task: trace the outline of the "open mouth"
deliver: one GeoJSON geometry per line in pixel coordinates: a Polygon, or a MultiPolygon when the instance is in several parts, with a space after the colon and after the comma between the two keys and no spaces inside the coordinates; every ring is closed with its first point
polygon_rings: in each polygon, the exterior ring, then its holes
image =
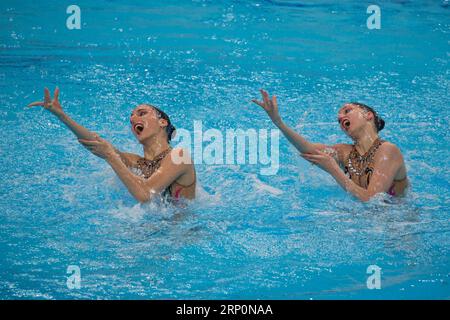
{"type": "Polygon", "coordinates": [[[135,129],[133,130],[137,133],[136,134],[140,135],[144,129],[144,128],[143,124],[137,123],[139,124],[135,124],[133,128],[135,129]]]}
{"type": "Polygon", "coordinates": [[[347,119],[345,119],[342,123],[342,124],[344,128],[345,129],[347,130],[350,126],[350,121],[347,119]]]}

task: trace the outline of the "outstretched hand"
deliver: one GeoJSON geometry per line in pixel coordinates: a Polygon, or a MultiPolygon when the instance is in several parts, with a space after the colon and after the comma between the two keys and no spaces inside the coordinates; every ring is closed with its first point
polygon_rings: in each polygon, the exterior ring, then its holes
{"type": "Polygon", "coordinates": [[[41,106],[53,113],[54,115],[62,114],[63,112],[61,105],[59,101],[59,89],[60,88],[56,87],[53,99],[51,98],[49,89],[47,88],[44,89],[44,101],[37,101],[29,104],[28,107],[41,106]]]}
{"type": "Polygon", "coordinates": [[[263,101],[260,101],[256,99],[252,99],[252,102],[258,105],[264,109],[274,123],[276,124],[281,122],[281,120],[278,109],[277,100],[276,96],[274,95],[271,99],[267,91],[266,91],[262,89],[260,91],[262,95],[263,101]]]}

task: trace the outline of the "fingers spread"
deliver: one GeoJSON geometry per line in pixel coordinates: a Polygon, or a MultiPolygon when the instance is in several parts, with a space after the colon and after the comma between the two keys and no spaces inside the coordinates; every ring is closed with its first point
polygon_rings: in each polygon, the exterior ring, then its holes
{"type": "Polygon", "coordinates": [[[256,99],[252,99],[252,102],[262,107],[263,107],[263,102],[261,102],[256,99]]]}
{"type": "Polygon", "coordinates": [[[60,88],[56,87],[54,93],[54,99],[57,100],[58,100],[59,96],[59,89],[60,88]]]}
{"type": "Polygon", "coordinates": [[[262,89],[259,91],[261,91],[263,98],[264,102],[269,105],[270,105],[270,101],[268,93],[262,89]]]}
{"type": "Polygon", "coordinates": [[[44,98],[45,102],[49,102],[51,100],[50,93],[49,89],[47,88],[45,88],[44,91],[44,98]]]}
{"type": "Polygon", "coordinates": [[[42,101],[38,101],[31,103],[27,106],[29,107],[40,106],[44,106],[44,102],[42,101]]]}

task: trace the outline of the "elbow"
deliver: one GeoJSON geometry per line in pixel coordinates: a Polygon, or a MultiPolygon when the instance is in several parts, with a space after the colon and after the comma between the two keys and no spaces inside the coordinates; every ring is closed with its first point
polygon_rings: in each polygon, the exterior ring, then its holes
{"type": "Polygon", "coordinates": [[[153,196],[153,194],[151,191],[147,191],[145,187],[141,182],[142,181],[138,181],[138,184],[133,186],[134,187],[128,187],[128,189],[130,193],[138,202],[142,204],[147,202],[151,200],[153,196]]]}
{"type": "Polygon", "coordinates": [[[142,197],[136,197],[135,195],[135,199],[141,204],[143,204],[149,201],[150,200],[142,197]]]}
{"type": "Polygon", "coordinates": [[[368,202],[371,198],[372,197],[366,196],[361,196],[360,195],[359,200],[363,202],[368,202]]]}
{"type": "Polygon", "coordinates": [[[150,192],[141,191],[137,193],[134,193],[133,195],[138,202],[142,204],[143,204],[152,200],[154,197],[160,195],[153,190],[148,191],[150,192]]]}
{"type": "Polygon", "coordinates": [[[151,195],[148,195],[141,193],[137,194],[135,194],[133,195],[136,200],[141,204],[143,204],[151,200],[151,195]]]}
{"type": "Polygon", "coordinates": [[[367,193],[361,194],[358,195],[358,199],[363,202],[367,202],[371,200],[377,193],[365,192],[367,193]]]}

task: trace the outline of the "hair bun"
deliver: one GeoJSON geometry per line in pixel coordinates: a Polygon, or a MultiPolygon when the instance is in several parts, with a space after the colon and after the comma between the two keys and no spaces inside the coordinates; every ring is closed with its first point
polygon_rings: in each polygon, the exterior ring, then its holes
{"type": "Polygon", "coordinates": [[[381,118],[379,118],[378,121],[377,127],[378,131],[381,131],[385,126],[385,121],[381,118]]]}
{"type": "Polygon", "coordinates": [[[176,128],[171,124],[170,123],[166,130],[169,142],[175,137],[176,128]]]}

